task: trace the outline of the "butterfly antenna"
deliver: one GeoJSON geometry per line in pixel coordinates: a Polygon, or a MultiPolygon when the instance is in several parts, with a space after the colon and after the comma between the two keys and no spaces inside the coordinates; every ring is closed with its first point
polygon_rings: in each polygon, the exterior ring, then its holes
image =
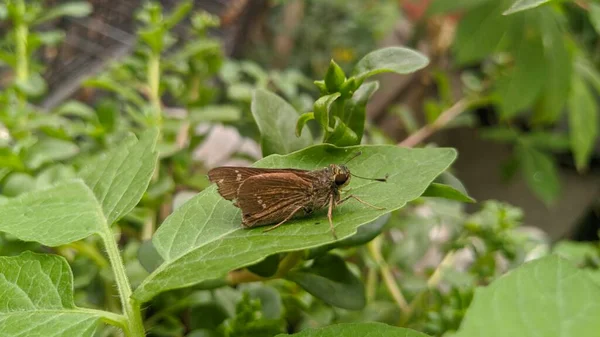
{"type": "Polygon", "coordinates": [[[351,175],[358,178],[368,180],[383,182],[386,182],[388,178],[388,174],[383,178],[369,178],[356,175],[350,172],[351,175]]]}
{"type": "Polygon", "coordinates": [[[362,151],[359,151],[355,153],[352,157],[347,160],[344,164],[345,165],[349,162],[357,157],[362,154],[362,151]]]}

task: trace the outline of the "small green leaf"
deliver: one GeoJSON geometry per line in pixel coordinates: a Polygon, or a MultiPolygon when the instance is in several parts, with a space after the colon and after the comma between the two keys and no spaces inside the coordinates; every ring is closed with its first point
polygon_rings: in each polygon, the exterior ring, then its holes
{"type": "Polygon", "coordinates": [[[120,110],[120,105],[118,101],[110,98],[101,98],[97,104],[96,109],[97,118],[100,124],[107,133],[111,133],[116,129],[119,118],[120,110]]]}
{"type": "Polygon", "coordinates": [[[361,81],[371,76],[385,72],[392,72],[400,74],[405,74],[412,73],[427,66],[429,59],[424,55],[416,51],[407,48],[399,47],[388,47],[371,52],[362,58],[356,65],[354,69],[354,73],[357,80],[361,81]]]}
{"type": "Polygon", "coordinates": [[[342,95],[338,92],[332,94],[323,96],[316,101],[313,106],[315,120],[318,122],[324,131],[324,135],[328,133],[330,128],[330,111],[334,102],[342,95]]]}
{"type": "Polygon", "coordinates": [[[477,289],[459,330],[453,337],[485,336],[489,337],[518,336],[522,337],[549,336],[596,337],[600,328],[600,321],[596,319],[600,308],[600,286],[590,279],[585,270],[575,268],[570,262],[556,256],[549,256],[524,264],[494,281],[491,285],[477,289]]]}
{"type": "Polygon", "coordinates": [[[0,224],[0,230],[13,235],[23,241],[34,241],[53,247],[79,240],[97,232],[105,222],[95,197],[82,181],[78,180],[58,185],[48,189],[29,192],[0,205],[0,213],[2,217],[0,224]]]}
{"type": "Polygon", "coordinates": [[[91,121],[96,119],[96,114],[93,108],[85,104],[78,101],[73,100],[69,100],[61,105],[52,112],[55,114],[61,116],[65,115],[66,116],[76,116],[81,118],[85,120],[91,121]]]}
{"type": "Polygon", "coordinates": [[[329,134],[328,134],[324,140],[324,142],[335,145],[340,146],[349,146],[356,145],[360,144],[359,138],[357,134],[351,129],[337,116],[334,117],[335,122],[333,131],[329,134]]]}
{"type": "Polygon", "coordinates": [[[593,152],[595,143],[598,133],[598,108],[596,99],[583,79],[574,75],[568,101],[569,131],[571,146],[575,159],[576,167],[580,172],[586,169],[590,158],[593,152]]]}
{"type": "Polygon", "coordinates": [[[253,273],[263,277],[268,277],[273,276],[276,272],[278,268],[280,259],[279,254],[275,254],[267,257],[263,260],[253,265],[247,267],[247,269],[253,273]]]}
{"type": "Polygon", "coordinates": [[[298,118],[295,131],[296,137],[300,137],[302,133],[302,131],[307,122],[316,118],[314,118],[314,114],[313,112],[309,112],[303,114],[298,118]]]}
{"type": "Polygon", "coordinates": [[[597,34],[600,34],[600,4],[599,4],[595,2],[591,2],[587,5],[589,5],[589,18],[597,34]]]}
{"type": "Polygon", "coordinates": [[[151,128],[142,134],[140,141],[134,142],[131,136],[124,144],[110,152],[91,161],[82,171],[80,175],[91,189],[101,205],[108,224],[112,224],[132,210],[141,199],[148,186],[156,165],[158,154],[155,149],[158,136],[158,128],[151,128]]]}
{"type": "MultiPolygon", "coordinates": [[[[165,260],[164,264],[152,273],[136,290],[134,296],[141,301],[148,301],[157,294],[166,290],[179,288],[222,277],[229,271],[256,263],[273,254],[312,248],[333,242],[324,210],[308,217],[295,219],[272,231],[264,233],[264,228],[242,229],[241,224],[240,210],[218,195],[216,187],[212,186],[204,190],[173,212],[158,229],[153,238],[154,246],[165,260]],[[298,240],[298,235],[302,235],[302,240],[298,240]]],[[[329,145],[318,145],[285,156],[275,155],[267,157],[256,163],[256,167],[312,169],[322,168],[331,163],[343,163],[360,150],[362,155],[354,159],[349,165],[352,172],[359,175],[382,176],[389,174],[388,181],[384,183],[353,179],[349,186],[353,194],[376,206],[385,207],[385,210],[375,210],[356,202],[349,201],[333,210],[333,221],[339,238],[343,239],[354,234],[359,226],[369,223],[419,197],[439,174],[445,170],[456,157],[456,152],[452,149],[433,148],[421,149],[410,149],[384,145],[376,146],[359,146],[348,148],[339,148],[329,145]]]]}
{"type": "Polygon", "coordinates": [[[327,254],[316,258],[310,267],[292,271],[287,274],[286,278],[298,284],[309,293],[328,304],[345,309],[352,310],[360,310],[365,306],[366,302],[364,287],[360,279],[349,270],[344,260],[337,255],[327,254]]]}
{"type": "Polygon", "coordinates": [[[146,101],[134,90],[128,86],[118,82],[113,79],[106,76],[96,78],[88,79],[83,82],[84,86],[89,87],[98,88],[110,91],[124,98],[128,101],[134,104],[141,109],[146,105],[146,101]]]}
{"type": "Polygon", "coordinates": [[[190,116],[190,120],[195,123],[204,122],[234,122],[240,120],[242,116],[242,113],[238,107],[231,105],[206,105],[206,106],[195,108],[191,108],[189,111],[190,116]]]}
{"type": "Polygon", "coordinates": [[[472,198],[464,194],[451,186],[443,184],[437,183],[432,183],[422,195],[424,197],[434,197],[441,198],[458,201],[470,203],[475,203],[476,201],[472,198]]]}
{"type": "Polygon", "coordinates": [[[427,335],[410,329],[395,327],[387,324],[376,322],[368,322],[366,323],[348,323],[336,324],[316,329],[312,328],[308,328],[298,333],[292,335],[284,334],[280,334],[275,337],[288,337],[286,336],[300,337],[368,337],[430,337],[427,335]]]}
{"type": "Polygon", "coordinates": [[[366,108],[368,101],[376,90],[379,88],[379,84],[376,80],[372,82],[364,83],[355,91],[350,99],[345,102],[344,121],[347,126],[355,133],[358,139],[358,144],[361,142],[364,131],[366,120],[366,108]]]}
{"type": "Polygon", "coordinates": [[[531,9],[551,1],[553,0],[518,0],[507,10],[503,12],[503,15],[507,15],[512,14],[529,9],[531,9]]]}
{"type": "Polygon", "coordinates": [[[68,166],[60,164],[56,164],[58,165],[53,165],[41,171],[36,177],[36,189],[41,189],[50,187],[62,181],[66,181],[71,180],[76,178],[76,173],[72,166],[68,166]]]}
{"type": "Polygon", "coordinates": [[[480,137],[483,139],[502,143],[513,144],[519,140],[521,136],[518,131],[512,128],[500,127],[490,127],[486,128],[483,128],[479,130],[480,137]]]}
{"type": "Polygon", "coordinates": [[[521,135],[520,136],[521,141],[526,142],[535,148],[540,149],[545,149],[555,151],[564,151],[569,149],[570,143],[568,135],[550,131],[532,131],[521,135]]]}
{"type": "Polygon", "coordinates": [[[261,145],[263,156],[274,154],[286,154],[303,148],[312,144],[312,136],[308,130],[299,137],[294,137],[296,122],[298,115],[297,111],[284,100],[277,95],[268,91],[261,89],[257,89],[254,94],[251,106],[252,113],[260,131],[261,135],[261,145]]]}
{"type": "Polygon", "coordinates": [[[13,197],[34,190],[36,186],[35,179],[30,175],[25,173],[19,172],[13,172],[6,177],[3,182],[2,190],[2,194],[8,197],[13,197]]]}
{"type": "Polygon", "coordinates": [[[86,2],[83,1],[79,2],[71,2],[53,6],[47,10],[33,22],[34,25],[38,25],[45,22],[56,19],[63,16],[78,17],[84,17],[88,15],[92,12],[92,6],[86,2]]]}
{"type": "Polygon", "coordinates": [[[64,257],[53,255],[25,252],[20,255],[11,257],[0,257],[0,287],[2,291],[0,298],[0,336],[20,337],[37,336],[46,336],[69,337],[74,336],[89,337],[93,336],[101,317],[101,311],[90,312],[76,307],[73,300],[73,275],[64,257]]]}
{"type": "Polygon", "coordinates": [[[333,93],[339,91],[341,85],[345,82],[346,78],[345,74],[341,67],[332,59],[330,63],[329,67],[326,73],[324,81],[328,92],[333,93]]]}
{"type": "Polygon", "coordinates": [[[72,142],[54,138],[42,138],[26,151],[25,164],[31,169],[35,170],[47,163],[65,160],[71,158],[79,153],[79,148],[72,142]]]}
{"type": "Polygon", "coordinates": [[[326,85],[324,80],[317,80],[313,82],[318,88],[322,96],[328,94],[327,86],[326,85]]]}
{"type": "Polygon", "coordinates": [[[164,19],[163,24],[167,29],[171,29],[178,23],[185,18],[185,17],[190,11],[193,7],[193,2],[188,0],[180,3],[172,11],[168,16],[164,19]]]}
{"type": "Polygon", "coordinates": [[[46,82],[40,74],[34,73],[29,76],[26,80],[19,80],[19,79],[15,81],[15,86],[22,92],[28,96],[32,97],[36,97],[41,95],[46,92],[47,88],[46,82]]]}
{"type": "Polygon", "coordinates": [[[516,154],[521,165],[522,173],[527,184],[539,198],[547,204],[552,204],[558,197],[560,193],[560,182],[556,165],[553,160],[549,155],[524,144],[520,144],[516,148],[516,154]]]}

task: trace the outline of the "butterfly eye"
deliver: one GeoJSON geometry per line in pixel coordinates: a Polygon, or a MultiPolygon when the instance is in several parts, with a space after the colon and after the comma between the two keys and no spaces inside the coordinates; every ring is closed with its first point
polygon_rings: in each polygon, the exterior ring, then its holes
{"type": "Polygon", "coordinates": [[[341,186],[345,184],[346,183],[348,179],[348,175],[346,174],[337,174],[335,177],[335,183],[337,186],[341,186]]]}

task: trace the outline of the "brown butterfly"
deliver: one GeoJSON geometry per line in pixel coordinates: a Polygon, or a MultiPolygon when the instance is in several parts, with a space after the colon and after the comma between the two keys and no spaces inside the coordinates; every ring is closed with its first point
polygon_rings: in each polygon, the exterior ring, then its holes
{"type": "MultiPolygon", "coordinates": [[[[317,170],[304,170],[287,168],[281,169],[252,168],[248,167],[217,167],[208,172],[209,180],[217,184],[220,195],[227,200],[235,200],[234,205],[242,210],[242,226],[249,228],[277,223],[264,231],[269,231],[276,228],[292,218],[305,216],[328,205],[328,216],[330,227],[333,237],[337,239],[332,219],[332,212],[335,207],[352,198],[370,207],[377,209],[384,209],[372,205],[352,195],[341,198],[340,189],[349,184],[351,175],[359,178],[384,182],[388,178],[377,179],[360,177],[355,175],[344,165],[331,164],[327,167],[317,170]]],[[[359,153],[350,159],[355,158],[359,153]]]]}

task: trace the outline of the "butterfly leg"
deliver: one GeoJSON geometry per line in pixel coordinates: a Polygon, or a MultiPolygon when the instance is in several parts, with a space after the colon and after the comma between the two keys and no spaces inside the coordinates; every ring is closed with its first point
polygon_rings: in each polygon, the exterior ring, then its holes
{"type": "Polygon", "coordinates": [[[304,207],[302,206],[300,206],[295,209],[283,220],[277,224],[264,230],[263,232],[267,232],[272,230],[278,227],[293,217],[295,213],[296,213],[304,207]]]}
{"type": "Polygon", "coordinates": [[[350,199],[351,198],[355,199],[361,203],[366,205],[372,208],[379,210],[384,210],[385,208],[378,207],[368,203],[353,195],[350,195],[342,199],[336,203],[336,206],[350,199]]]}
{"type": "Polygon", "coordinates": [[[333,193],[330,197],[330,199],[328,211],[328,218],[331,232],[335,240],[337,240],[337,237],[334,226],[333,225],[332,216],[332,212],[335,205],[334,201],[334,197],[333,193]]]}

